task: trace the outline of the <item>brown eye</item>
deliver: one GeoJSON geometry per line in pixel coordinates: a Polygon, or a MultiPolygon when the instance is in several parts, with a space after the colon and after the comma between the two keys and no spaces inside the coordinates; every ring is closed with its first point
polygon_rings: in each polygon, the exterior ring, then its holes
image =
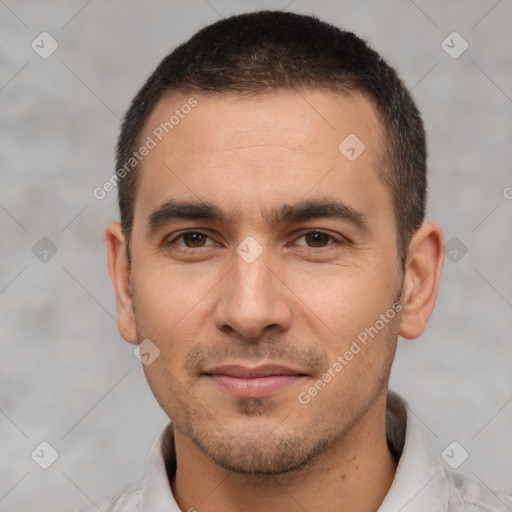
{"type": "Polygon", "coordinates": [[[332,237],[331,236],[321,232],[311,232],[304,235],[307,245],[311,247],[323,247],[328,245],[329,241],[332,237]]]}
{"type": "Polygon", "coordinates": [[[194,248],[203,247],[208,237],[202,233],[196,232],[189,232],[181,235],[185,246],[190,248],[194,248]]]}

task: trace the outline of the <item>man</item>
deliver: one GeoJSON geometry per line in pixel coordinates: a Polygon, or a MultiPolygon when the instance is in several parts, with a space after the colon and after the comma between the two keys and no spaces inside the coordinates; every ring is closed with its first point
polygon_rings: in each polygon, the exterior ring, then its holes
{"type": "Polygon", "coordinates": [[[281,12],[259,12],[226,19],[205,28],[164,59],[136,96],[124,120],[118,144],[117,169],[121,223],[111,223],[106,230],[110,274],[115,288],[120,334],[130,343],[139,344],[144,370],[153,393],[171,421],[156,442],[149,460],[147,479],[102,506],[103,511],[341,511],[512,511],[512,500],[446,471],[432,461],[416,421],[401,398],[387,389],[398,336],[414,339],[422,334],[435,302],[443,259],[443,236],[438,224],[424,222],[426,194],[426,141],[420,114],[394,70],[360,39],[311,17],[281,12]]]}

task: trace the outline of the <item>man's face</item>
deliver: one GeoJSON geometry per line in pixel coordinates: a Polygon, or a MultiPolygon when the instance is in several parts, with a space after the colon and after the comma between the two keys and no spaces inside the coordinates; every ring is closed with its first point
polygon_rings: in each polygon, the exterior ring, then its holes
{"type": "MultiPolygon", "coordinates": [[[[360,94],[340,95],[317,91],[300,93],[280,91],[245,99],[226,95],[194,96],[198,103],[142,161],[131,239],[131,283],[138,341],[148,339],[160,349],[160,356],[144,369],[152,391],[178,431],[221,466],[238,471],[277,473],[297,468],[339,439],[367,413],[385,391],[397,339],[400,315],[389,313],[404,283],[397,251],[396,225],[391,192],[378,175],[383,142],[381,126],[371,103],[360,94]]],[[[160,101],[147,123],[142,141],[189,99],[172,95],[160,101]]]]}

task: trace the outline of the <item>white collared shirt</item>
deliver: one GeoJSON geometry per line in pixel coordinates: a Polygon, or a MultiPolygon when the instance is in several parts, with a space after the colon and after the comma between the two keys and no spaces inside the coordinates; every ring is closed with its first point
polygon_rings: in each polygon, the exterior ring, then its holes
{"type": "MultiPolygon", "coordinates": [[[[386,423],[388,444],[395,456],[399,457],[398,467],[391,487],[377,512],[512,512],[512,497],[494,492],[483,485],[447,470],[434,461],[419,426],[419,422],[410,411],[405,401],[395,393],[389,390],[387,400],[386,423]]],[[[104,503],[101,507],[102,512],[181,512],[174,498],[169,483],[163,453],[163,442],[171,425],[169,424],[161,433],[153,445],[149,456],[147,475],[144,480],[104,503]]],[[[167,461],[168,467],[176,467],[176,460],[167,461]]],[[[167,436],[167,444],[172,443],[172,436],[167,436]]],[[[172,446],[168,453],[175,453],[172,446]]]]}

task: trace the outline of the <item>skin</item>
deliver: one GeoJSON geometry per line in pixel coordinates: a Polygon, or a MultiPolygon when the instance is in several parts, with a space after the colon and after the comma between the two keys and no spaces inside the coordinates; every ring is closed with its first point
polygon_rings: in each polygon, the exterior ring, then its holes
{"type": "MultiPolygon", "coordinates": [[[[209,512],[250,510],[299,511],[376,511],[388,491],[397,466],[388,449],[385,431],[385,402],[388,381],[398,336],[413,339],[422,333],[435,304],[442,264],[443,233],[437,224],[424,223],[410,242],[405,271],[400,266],[391,192],[378,174],[384,140],[378,115],[369,100],[357,93],[341,95],[313,90],[303,92],[275,91],[247,98],[228,95],[194,96],[199,104],[143,159],[131,237],[131,266],[126,259],[124,236],[120,225],[112,222],[106,230],[110,274],[115,288],[120,333],[130,344],[149,339],[160,349],[160,356],[144,370],[152,391],[174,425],[177,472],[170,484],[180,508],[209,512]],[[304,375],[272,396],[260,399],[235,397],[203,373],[219,364],[240,364],[251,367],[270,362],[290,367],[304,375]],[[367,231],[347,219],[324,217],[270,223],[269,212],[302,201],[318,201],[325,198],[342,202],[365,216],[367,231]],[[351,345],[358,335],[385,314],[400,295],[403,307],[306,406],[298,401],[298,394],[308,390],[351,345]],[[225,215],[226,219],[171,219],[151,228],[148,219],[153,212],[170,200],[214,203],[225,215]],[[355,161],[349,161],[337,147],[350,134],[356,134],[367,148],[355,161]],[[249,236],[256,240],[263,252],[249,264],[235,250],[249,236]],[[178,237],[186,229],[204,234],[178,237]],[[316,229],[327,235],[306,235],[316,229]]],[[[189,98],[175,94],[163,97],[150,116],[141,140],[189,98]]]]}

